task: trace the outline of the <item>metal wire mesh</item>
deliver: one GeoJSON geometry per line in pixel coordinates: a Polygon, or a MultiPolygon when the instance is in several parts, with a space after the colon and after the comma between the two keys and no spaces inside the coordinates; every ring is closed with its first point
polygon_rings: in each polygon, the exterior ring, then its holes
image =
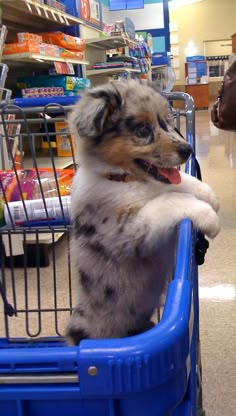
{"type": "MultiPolygon", "coordinates": [[[[40,336],[59,335],[63,333],[64,321],[72,311],[73,295],[72,269],[70,255],[70,225],[64,207],[58,176],[58,165],[64,168],[76,169],[74,150],[71,136],[65,132],[67,143],[67,153],[72,153],[68,158],[59,158],[53,146],[57,135],[56,123],[64,123],[66,129],[68,112],[72,109],[58,105],[50,105],[43,108],[35,108],[23,109],[11,104],[5,104],[1,110],[0,140],[2,148],[1,173],[11,172],[18,192],[22,221],[17,223],[15,212],[12,208],[8,193],[6,175],[0,175],[0,196],[4,207],[2,213],[7,223],[0,229],[1,281],[0,291],[3,301],[2,315],[4,319],[0,319],[0,334],[10,338],[11,336],[36,338],[40,336]],[[35,187],[37,184],[37,200],[41,200],[41,210],[43,210],[43,222],[38,223],[32,220],[27,198],[24,192],[24,174],[26,170],[33,172],[35,187]],[[45,159],[53,180],[53,197],[57,203],[57,214],[60,219],[56,225],[49,206],[41,166],[45,166],[45,159]],[[18,149],[19,157],[17,165],[12,143],[12,137],[16,131],[16,126],[20,126],[18,137],[18,149]],[[40,155],[42,143],[46,144],[46,154],[40,155]]],[[[33,208],[34,219],[37,216],[33,208]]]]}

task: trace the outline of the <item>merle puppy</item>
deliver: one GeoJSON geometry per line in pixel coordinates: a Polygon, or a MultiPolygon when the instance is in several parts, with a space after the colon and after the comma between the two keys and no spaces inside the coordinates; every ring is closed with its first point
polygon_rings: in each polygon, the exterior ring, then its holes
{"type": "Polygon", "coordinates": [[[69,344],[77,344],[82,338],[109,338],[129,336],[144,331],[150,327],[150,319],[159,302],[167,281],[173,270],[175,252],[173,248],[178,224],[183,218],[190,218],[195,226],[212,239],[218,234],[220,227],[217,213],[219,205],[214,193],[208,185],[176,169],[177,166],[187,161],[191,154],[191,147],[176,133],[171,122],[167,101],[150,85],[134,81],[118,83],[109,83],[88,91],[76,106],[71,116],[71,130],[76,136],[79,168],[74,178],[72,193],[72,209],[73,237],[72,252],[78,273],[78,302],[68,323],[66,334],[69,344]]]}

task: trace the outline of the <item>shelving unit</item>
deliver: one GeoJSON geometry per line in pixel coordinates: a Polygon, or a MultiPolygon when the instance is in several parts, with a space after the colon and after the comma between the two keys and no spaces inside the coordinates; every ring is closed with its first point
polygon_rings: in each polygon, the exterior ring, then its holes
{"type": "MultiPolygon", "coordinates": [[[[107,37],[101,36],[103,37],[91,38],[86,39],[86,52],[85,54],[86,60],[90,62],[91,66],[97,62],[105,62],[107,57],[107,51],[119,48],[125,48],[127,56],[128,52],[128,47],[130,43],[137,43],[124,36],[113,36],[107,37]]],[[[84,72],[84,76],[91,78],[91,82],[93,86],[99,85],[99,84],[107,82],[109,75],[113,75],[121,73],[127,73],[130,77],[132,73],[133,74],[141,74],[140,70],[131,68],[122,67],[118,68],[91,69],[85,68],[84,72]]]]}
{"type": "Polygon", "coordinates": [[[89,62],[87,61],[70,58],[57,57],[53,56],[48,56],[40,54],[23,53],[20,53],[16,54],[5,55],[2,57],[2,61],[9,63],[13,62],[11,61],[18,62],[22,62],[38,64],[40,63],[44,63],[49,62],[47,63],[58,62],[69,63],[81,65],[89,65],[89,62]]]}
{"type": "Polygon", "coordinates": [[[130,43],[136,43],[136,42],[131,40],[128,38],[124,36],[114,36],[104,37],[104,36],[100,38],[87,39],[86,41],[86,45],[90,45],[94,48],[105,49],[105,50],[114,49],[121,47],[125,47],[129,46],[130,43]]]}
{"type": "MultiPolygon", "coordinates": [[[[49,30],[58,30],[63,27],[76,24],[83,25],[86,29],[86,24],[80,19],[76,17],[60,11],[46,5],[39,4],[32,0],[0,0],[0,6],[2,22],[8,27],[8,41],[13,42],[16,32],[29,32],[38,33],[49,30]]],[[[35,64],[39,66],[49,65],[55,62],[71,63],[77,65],[82,65],[83,68],[90,63],[86,60],[82,60],[71,58],[67,58],[27,53],[19,53],[17,54],[6,55],[2,57],[2,61],[8,64],[12,71],[14,78],[26,72],[28,68],[35,68],[35,64]]],[[[63,169],[69,167],[72,163],[72,157],[54,157],[55,167],[63,169]]],[[[51,233],[39,234],[37,238],[42,245],[49,245],[53,242],[51,233]]],[[[40,153],[37,157],[38,167],[51,167],[51,164],[47,157],[40,153]]],[[[22,246],[19,236],[14,236],[13,247],[13,255],[17,255],[17,246],[22,246]]],[[[34,246],[36,241],[36,235],[28,233],[26,239],[27,245],[34,246]]],[[[32,167],[32,158],[26,155],[24,157],[24,167],[28,168],[32,167]]],[[[58,241],[63,236],[63,232],[57,232],[54,237],[54,241],[58,241]]],[[[5,245],[7,249],[8,241],[5,241],[5,245]]]]}
{"type": "Polygon", "coordinates": [[[6,23],[8,27],[13,28],[20,25],[23,27],[24,25],[27,29],[38,30],[43,30],[48,29],[48,24],[50,21],[50,30],[54,30],[58,29],[63,26],[67,26],[77,24],[84,24],[84,22],[80,19],[67,13],[64,13],[51,7],[37,3],[33,0],[0,0],[0,6],[2,10],[2,18],[6,23]]]}
{"type": "Polygon", "coordinates": [[[152,70],[165,67],[168,65],[165,64],[161,64],[163,65],[153,65],[151,66],[151,70],[152,70]]]}
{"type": "MultiPolygon", "coordinates": [[[[73,162],[72,157],[56,157],[56,156],[52,159],[54,160],[55,168],[58,169],[64,169],[69,167],[73,162]]],[[[38,168],[45,168],[52,167],[52,165],[50,166],[49,167],[48,160],[44,155],[37,155],[37,164],[38,168]]],[[[32,168],[32,158],[26,156],[25,158],[24,156],[24,168],[32,168]]]]}
{"type": "Polygon", "coordinates": [[[87,70],[86,73],[89,78],[89,76],[98,75],[110,75],[118,73],[130,73],[128,74],[135,73],[140,74],[140,71],[136,69],[121,67],[119,68],[107,68],[103,69],[87,70]]]}

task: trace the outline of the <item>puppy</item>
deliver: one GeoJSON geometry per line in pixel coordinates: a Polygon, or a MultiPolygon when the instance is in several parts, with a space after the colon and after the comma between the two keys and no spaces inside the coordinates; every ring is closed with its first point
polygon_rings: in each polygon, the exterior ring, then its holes
{"type": "Polygon", "coordinates": [[[133,81],[119,83],[109,83],[88,91],[74,109],[70,119],[71,131],[76,134],[79,168],[74,178],[72,190],[72,206],[73,240],[72,251],[79,277],[78,304],[74,309],[66,330],[66,336],[69,344],[77,344],[82,338],[109,338],[122,337],[140,333],[150,327],[150,319],[159,302],[168,278],[172,274],[175,258],[174,250],[177,226],[182,219],[190,218],[194,226],[211,238],[215,237],[220,230],[219,219],[216,213],[219,207],[216,197],[209,186],[175,168],[188,160],[192,151],[191,147],[174,129],[171,123],[168,102],[150,85],[133,81]]]}

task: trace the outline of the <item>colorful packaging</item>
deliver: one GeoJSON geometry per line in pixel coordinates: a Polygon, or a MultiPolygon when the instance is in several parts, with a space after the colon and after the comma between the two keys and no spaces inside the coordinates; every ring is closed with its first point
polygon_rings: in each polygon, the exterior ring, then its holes
{"type": "Polygon", "coordinates": [[[72,156],[72,147],[74,151],[75,149],[75,142],[74,138],[70,133],[68,125],[66,122],[55,122],[56,139],[57,147],[57,156],[60,157],[67,157],[72,156]]]}
{"type": "MultiPolygon", "coordinates": [[[[11,218],[15,225],[19,225],[23,224],[27,225],[28,219],[30,223],[31,221],[39,223],[49,219],[49,221],[60,220],[63,222],[65,218],[66,224],[69,224],[70,217],[71,197],[69,196],[61,197],[61,202],[58,197],[46,198],[45,200],[47,211],[45,209],[44,203],[42,199],[32,200],[26,200],[24,204],[25,204],[25,209],[22,201],[17,201],[8,203],[8,208],[5,204],[4,211],[4,220],[6,225],[10,226],[12,225],[11,218]],[[63,211],[62,211],[60,202],[62,203],[63,211]],[[10,217],[8,209],[10,211],[11,216],[10,217]],[[27,216],[25,212],[26,208],[27,216]]],[[[0,225],[3,220],[0,216],[0,225]]]]}
{"type": "Polygon", "coordinates": [[[60,50],[58,46],[45,43],[41,44],[44,46],[45,54],[47,56],[60,57],[60,50]]]}
{"type": "Polygon", "coordinates": [[[84,52],[85,50],[85,40],[78,37],[74,37],[70,35],[66,34],[62,32],[50,32],[48,33],[42,33],[41,35],[43,39],[43,42],[51,44],[58,45],[58,46],[66,49],[75,51],[80,52],[84,52]]]}
{"type": "Polygon", "coordinates": [[[42,97],[47,97],[64,96],[64,91],[62,87],[44,87],[40,88],[30,88],[22,89],[22,96],[23,98],[42,97]]]}
{"type": "MultiPolygon", "coordinates": [[[[19,190],[17,179],[14,171],[0,171],[0,178],[6,197],[7,202],[17,201],[21,200],[20,189],[24,198],[26,200],[38,199],[42,196],[37,175],[35,169],[27,169],[23,170],[18,170],[17,174],[20,185],[19,190]]],[[[57,187],[53,169],[45,169],[41,168],[39,169],[40,180],[45,198],[54,197],[58,197],[57,187]]],[[[74,174],[74,169],[57,169],[56,172],[60,195],[65,196],[70,195],[71,191],[71,185],[74,174]]],[[[0,198],[3,197],[0,190],[0,198]]]]}
{"type": "Polygon", "coordinates": [[[14,39],[15,43],[21,43],[31,41],[41,43],[43,42],[42,37],[42,36],[37,34],[26,32],[21,32],[17,33],[14,39]]]}
{"type": "Polygon", "coordinates": [[[59,47],[61,48],[59,48],[60,52],[60,56],[64,58],[71,58],[81,60],[85,59],[84,58],[84,53],[82,52],[74,51],[59,47]]]}
{"type": "Polygon", "coordinates": [[[21,43],[15,43],[5,44],[3,51],[3,55],[15,54],[22,53],[30,53],[45,54],[45,51],[43,45],[31,40],[29,41],[25,41],[21,43]]]}
{"type": "Polygon", "coordinates": [[[91,87],[91,81],[86,78],[80,78],[75,76],[63,75],[42,75],[35,77],[22,77],[17,80],[17,87],[21,89],[32,88],[60,87],[62,87],[64,91],[71,91],[77,93],[91,87]]]}
{"type": "Polygon", "coordinates": [[[66,10],[66,6],[62,3],[57,0],[44,0],[47,5],[53,8],[62,12],[65,12],[66,10]]]}

